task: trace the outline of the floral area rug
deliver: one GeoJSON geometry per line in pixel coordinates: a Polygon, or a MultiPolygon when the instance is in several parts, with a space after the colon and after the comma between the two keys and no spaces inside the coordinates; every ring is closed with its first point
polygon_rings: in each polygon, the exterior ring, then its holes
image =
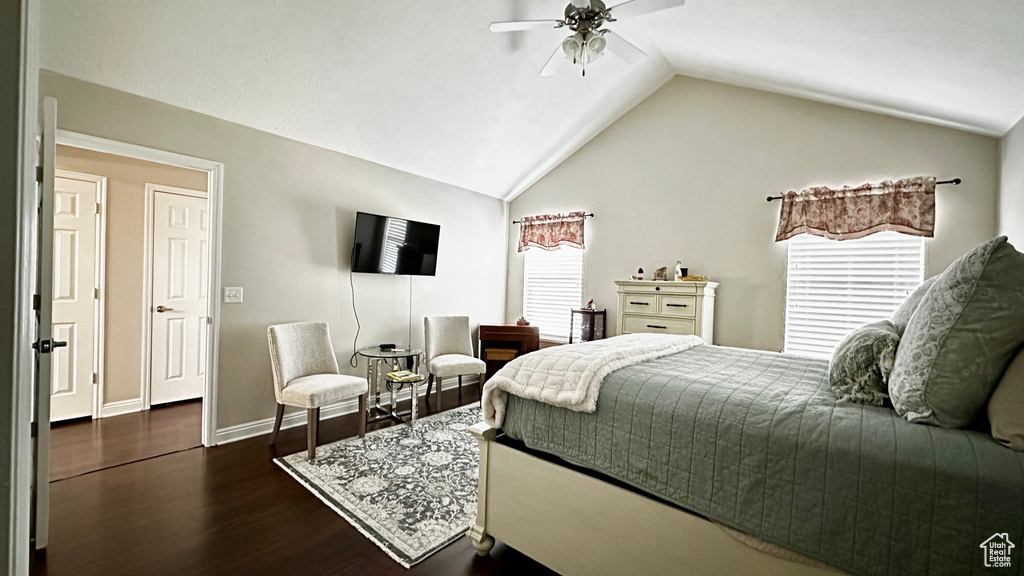
{"type": "Polygon", "coordinates": [[[316,460],[308,463],[305,451],[274,460],[285,470],[404,567],[409,568],[464,535],[474,520],[477,509],[478,442],[466,428],[483,420],[480,405],[470,405],[418,420],[414,428],[401,424],[369,433],[363,438],[351,438],[318,447],[316,460]]]}

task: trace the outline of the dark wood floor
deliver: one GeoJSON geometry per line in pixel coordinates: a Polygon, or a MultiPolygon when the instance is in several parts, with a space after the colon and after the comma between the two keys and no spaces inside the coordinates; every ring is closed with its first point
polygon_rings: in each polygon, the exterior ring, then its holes
{"type": "MultiPolygon", "coordinates": [[[[489,557],[477,557],[467,538],[461,539],[407,571],[399,565],[272,462],[273,457],[301,451],[305,446],[304,428],[283,430],[275,447],[267,446],[267,435],[210,449],[192,449],[51,483],[51,536],[48,551],[35,557],[32,574],[53,576],[105,574],[188,575],[292,575],[387,575],[409,573],[417,575],[488,575],[553,574],[527,557],[498,542],[489,557]]],[[[356,415],[325,420],[320,429],[322,444],[356,434],[356,415]]],[[[460,403],[454,390],[444,392],[443,409],[452,409],[460,403]]],[[[461,404],[478,401],[476,388],[466,385],[461,404]]],[[[421,402],[420,415],[430,415],[434,411],[421,402]]],[[[383,422],[369,429],[391,425],[383,422]]]]}
{"type": "Polygon", "coordinates": [[[99,419],[53,424],[51,431],[51,452],[50,477],[51,481],[64,479],[94,471],[201,446],[202,401],[197,400],[152,408],[145,411],[99,419]]]}

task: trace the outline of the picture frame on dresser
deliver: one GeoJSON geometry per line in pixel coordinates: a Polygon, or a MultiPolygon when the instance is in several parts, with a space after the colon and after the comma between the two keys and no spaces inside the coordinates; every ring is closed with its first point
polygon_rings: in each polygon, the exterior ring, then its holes
{"type": "Polygon", "coordinates": [[[711,345],[713,338],[715,294],[719,283],[707,281],[663,281],[617,280],[618,309],[617,314],[617,328],[619,334],[641,333],[664,333],[680,335],[697,335],[711,345]]]}

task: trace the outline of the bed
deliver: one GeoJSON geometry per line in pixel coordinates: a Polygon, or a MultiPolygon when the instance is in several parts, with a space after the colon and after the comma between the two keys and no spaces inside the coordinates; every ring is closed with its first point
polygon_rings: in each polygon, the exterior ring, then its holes
{"type": "MultiPolygon", "coordinates": [[[[837,571],[860,575],[987,574],[980,545],[994,534],[1009,534],[1010,540],[1024,536],[1024,454],[1001,446],[986,433],[906,423],[892,409],[837,403],[827,383],[828,362],[774,353],[703,345],[613,371],[603,378],[594,413],[574,411],[509,395],[501,430],[481,424],[472,428],[481,445],[478,519],[469,532],[477,551],[486,555],[496,537],[562,574],[833,574],[837,571]]],[[[1024,574],[1018,553],[1010,573],[1024,574]]]]}

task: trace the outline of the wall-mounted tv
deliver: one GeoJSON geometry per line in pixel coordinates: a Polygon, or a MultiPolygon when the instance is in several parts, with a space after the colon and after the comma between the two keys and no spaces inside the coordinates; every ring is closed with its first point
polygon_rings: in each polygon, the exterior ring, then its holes
{"type": "Polygon", "coordinates": [[[438,225],[379,215],[357,212],[352,257],[352,272],[406,275],[435,275],[438,249],[440,226],[438,225]]]}

